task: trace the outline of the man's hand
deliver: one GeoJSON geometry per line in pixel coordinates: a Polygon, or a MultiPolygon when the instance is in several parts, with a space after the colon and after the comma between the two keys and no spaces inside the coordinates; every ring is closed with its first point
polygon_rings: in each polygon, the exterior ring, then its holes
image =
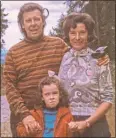
{"type": "Polygon", "coordinates": [[[35,120],[33,116],[29,115],[30,116],[25,117],[22,121],[25,127],[27,134],[32,133],[37,133],[37,131],[41,131],[42,129],[38,122],[35,120]]]}
{"type": "Polygon", "coordinates": [[[110,61],[110,59],[108,55],[106,55],[98,59],[98,63],[97,63],[99,66],[108,64],[110,61]]]}

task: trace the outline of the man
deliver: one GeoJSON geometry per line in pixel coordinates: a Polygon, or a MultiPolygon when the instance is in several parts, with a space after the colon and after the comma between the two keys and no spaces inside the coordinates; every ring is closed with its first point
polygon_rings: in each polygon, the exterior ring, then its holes
{"type": "Polygon", "coordinates": [[[6,87],[6,93],[7,99],[10,105],[11,114],[11,118],[10,120],[12,133],[13,137],[17,137],[16,130],[16,123],[22,120],[27,132],[29,131],[29,128],[32,132],[35,128],[41,129],[39,125],[31,115],[29,111],[29,110],[34,108],[34,105],[38,103],[35,101],[36,97],[37,85],[40,79],[48,75],[48,70],[51,70],[57,73],[58,73],[59,68],[62,57],[67,48],[67,47],[63,40],[59,38],[46,36],[44,34],[44,28],[46,23],[45,20],[46,18],[44,14],[44,9],[39,4],[33,3],[27,3],[22,6],[18,15],[18,21],[20,29],[24,36],[24,40],[23,40],[11,48],[8,52],[4,69],[4,76],[6,87]]]}
{"type": "Polygon", "coordinates": [[[18,23],[21,30],[24,36],[24,40],[23,40],[11,48],[8,52],[6,57],[6,61],[4,69],[4,76],[6,87],[6,93],[7,99],[10,105],[11,114],[10,119],[11,126],[12,136],[15,137],[17,136],[16,131],[16,124],[20,121],[22,121],[25,127],[27,132],[37,130],[41,130],[41,126],[37,123],[30,113],[29,110],[33,109],[35,105],[37,105],[36,97],[37,85],[40,79],[48,75],[48,70],[51,70],[57,73],[58,73],[61,60],[63,56],[67,49],[67,46],[65,42],[61,39],[57,37],[53,37],[47,36],[44,35],[44,28],[46,23],[45,21],[47,17],[43,14],[45,9],[40,6],[39,4],[33,3],[25,3],[21,8],[18,15],[18,23]]]}

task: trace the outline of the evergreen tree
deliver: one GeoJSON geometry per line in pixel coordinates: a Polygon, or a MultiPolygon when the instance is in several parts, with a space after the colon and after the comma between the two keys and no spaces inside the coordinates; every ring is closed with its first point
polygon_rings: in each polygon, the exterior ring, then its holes
{"type": "Polygon", "coordinates": [[[6,16],[9,14],[7,13],[6,15],[5,10],[5,8],[2,8],[2,5],[1,7],[1,47],[3,47],[5,43],[4,39],[3,38],[4,33],[5,35],[5,31],[8,27],[8,19],[7,21],[6,16]]]}
{"type": "Polygon", "coordinates": [[[63,18],[72,12],[85,12],[91,15],[95,21],[95,28],[96,34],[98,38],[98,39],[97,43],[93,43],[91,44],[91,48],[96,49],[96,47],[101,46],[106,46],[107,44],[108,48],[109,55],[111,59],[111,60],[115,60],[115,1],[84,1],[78,0],[74,1],[70,0],[66,0],[64,4],[68,5],[67,6],[67,15],[63,16],[59,19],[57,27],[53,29],[50,33],[50,35],[58,36],[59,37],[63,38],[62,25],[63,18]]]}
{"type": "Polygon", "coordinates": [[[63,32],[62,27],[63,21],[65,17],[63,14],[62,14],[59,20],[58,19],[58,24],[56,28],[54,28],[53,26],[52,31],[50,31],[49,35],[59,37],[63,39],[63,32]]]}
{"type": "Polygon", "coordinates": [[[96,24],[96,31],[98,39],[98,46],[106,46],[107,44],[108,48],[108,52],[111,59],[111,60],[115,60],[115,1],[89,1],[89,2],[84,8],[85,12],[89,13],[94,19],[96,24]]]}

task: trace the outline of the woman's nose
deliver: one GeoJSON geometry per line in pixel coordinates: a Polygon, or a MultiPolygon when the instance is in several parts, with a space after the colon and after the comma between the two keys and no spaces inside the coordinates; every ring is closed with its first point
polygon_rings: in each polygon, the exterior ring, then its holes
{"type": "Polygon", "coordinates": [[[76,35],[76,36],[77,41],[80,37],[78,32],[76,35]]]}

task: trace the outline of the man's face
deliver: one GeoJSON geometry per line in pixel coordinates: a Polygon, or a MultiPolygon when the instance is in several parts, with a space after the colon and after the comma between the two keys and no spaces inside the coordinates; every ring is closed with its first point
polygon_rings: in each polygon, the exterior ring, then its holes
{"type": "Polygon", "coordinates": [[[37,10],[34,10],[29,12],[25,12],[23,15],[23,22],[22,26],[25,31],[28,38],[32,40],[38,40],[39,38],[43,33],[43,29],[44,23],[42,19],[40,11],[36,9],[37,10]]]}
{"type": "Polygon", "coordinates": [[[69,34],[69,38],[72,48],[73,48],[78,51],[82,49],[87,47],[88,39],[88,32],[86,28],[85,24],[81,23],[77,23],[76,29],[75,27],[74,29],[72,28],[70,29],[69,34]]]}
{"type": "Polygon", "coordinates": [[[42,99],[44,100],[46,107],[50,108],[54,108],[59,104],[59,100],[60,94],[57,86],[55,86],[57,85],[53,83],[49,85],[45,85],[42,89],[42,99]]]}

